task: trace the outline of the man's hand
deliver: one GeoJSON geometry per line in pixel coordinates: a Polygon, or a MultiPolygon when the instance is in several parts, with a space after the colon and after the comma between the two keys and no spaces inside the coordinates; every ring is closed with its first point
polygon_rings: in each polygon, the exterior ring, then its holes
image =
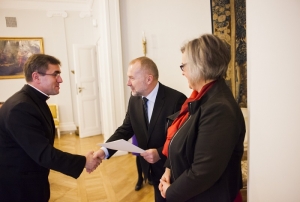
{"type": "Polygon", "coordinates": [[[95,159],[100,159],[101,161],[105,159],[106,156],[104,151],[101,149],[97,150],[99,151],[94,152],[93,157],[95,159]]]}
{"type": "Polygon", "coordinates": [[[98,158],[94,159],[93,157],[93,153],[95,152],[91,151],[87,153],[86,158],[86,163],[85,167],[87,172],[90,173],[94,171],[100,164],[103,161],[100,159],[96,159],[98,158]]]}
{"type": "Polygon", "coordinates": [[[156,161],[160,160],[160,157],[156,149],[149,149],[144,152],[140,154],[147,162],[152,163],[152,164],[158,162],[156,161]]]}

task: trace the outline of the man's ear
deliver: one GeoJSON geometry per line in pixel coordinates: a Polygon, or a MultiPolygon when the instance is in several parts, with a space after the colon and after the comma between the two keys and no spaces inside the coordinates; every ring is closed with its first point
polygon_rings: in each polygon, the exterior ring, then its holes
{"type": "Polygon", "coordinates": [[[33,72],[32,75],[32,82],[36,82],[35,83],[40,81],[40,78],[38,73],[37,72],[33,72]]]}
{"type": "Polygon", "coordinates": [[[147,78],[147,82],[148,84],[152,83],[153,79],[153,75],[148,75],[147,78]]]}

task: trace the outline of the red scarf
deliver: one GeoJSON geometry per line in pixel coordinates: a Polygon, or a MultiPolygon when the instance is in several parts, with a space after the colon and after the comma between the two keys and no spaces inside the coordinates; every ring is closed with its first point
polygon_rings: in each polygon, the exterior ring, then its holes
{"type": "Polygon", "coordinates": [[[188,108],[188,103],[198,100],[212,87],[215,82],[216,81],[213,81],[209,83],[205,85],[204,85],[199,93],[198,92],[194,90],[191,95],[184,103],[181,108],[180,113],[177,118],[173,121],[172,125],[168,128],[166,141],[164,145],[162,153],[166,156],[168,157],[168,150],[169,144],[171,140],[174,135],[182,125],[187,119],[189,115],[188,108]]]}

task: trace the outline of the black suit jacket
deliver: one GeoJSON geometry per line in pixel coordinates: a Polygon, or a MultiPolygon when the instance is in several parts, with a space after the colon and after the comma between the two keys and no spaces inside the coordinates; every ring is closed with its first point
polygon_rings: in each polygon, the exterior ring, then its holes
{"type": "MultiPolygon", "coordinates": [[[[144,116],[142,97],[138,96],[131,96],[128,105],[128,109],[123,123],[107,141],[108,142],[114,141],[120,139],[129,140],[135,133],[139,148],[146,149],[156,148],[157,149],[161,159],[157,162],[151,165],[141,157],[142,168],[146,178],[150,169],[151,173],[152,179],[155,184],[158,184],[161,177],[164,172],[164,165],[166,158],[162,153],[162,149],[166,139],[165,126],[167,116],[172,114],[179,110],[186,99],[185,95],[175,90],[163,85],[159,82],[159,87],[152,114],[148,129],[147,128],[144,116]]],[[[115,150],[108,150],[111,157],[116,151],[115,150]]]]}
{"type": "Polygon", "coordinates": [[[76,178],[80,175],[85,165],[86,160],[84,156],[70,154],[56,149],[53,146],[55,134],[55,129],[51,113],[46,102],[48,97],[26,84],[21,90],[8,99],[0,109],[0,201],[37,201],[41,202],[48,201],[50,196],[50,192],[48,179],[49,169],[55,170],[76,178]]]}
{"type": "Polygon", "coordinates": [[[201,99],[189,103],[189,117],[183,125],[181,126],[173,137],[169,146],[168,160],[165,165],[171,169],[171,179],[172,183],[166,192],[166,197],[167,201],[178,202],[186,201],[193,202],[203,201],[208,202],[233,202],[242,186],[241,160],[244,149],[243,145],[245,134],[245,124],[242,112],[235,100],[231,91],[226,84],[224,79],[218,79],[201,99]]]}

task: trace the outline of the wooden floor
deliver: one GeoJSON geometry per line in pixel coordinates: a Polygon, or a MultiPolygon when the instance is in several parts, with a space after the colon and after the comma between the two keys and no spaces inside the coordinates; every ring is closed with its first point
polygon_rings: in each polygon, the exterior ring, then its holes
{"type": "MultiPolygon", "coordinates": [[[[131,154],[113,157],[108,160],[104,160],[102,163],[93,173],[89,174],[84,170],[80,177],[77,179],[67,176],[55,171],[51,170],[49,177],[51,193],[50,202],[154,202],[154,191],[152,186],[147,184],[139,191],[135,191],[134,188],[137,181],[137,174],[135,162],[135,156],[131,154]]],[[[101,135],[80,139],[76,134],[62,134],[60,139],[55,139],[54,146],[63,151],[76,154],[86,155],[87,152],[91,150],[95,151],[99,149],[98,143],[103,143],[103,136],[101,135]]],[[[243,202],[247,202],[247,194],[246,190],[242,190],[243,202]]]]}
{"type": "MultiPolygon", "coordinates": [[[[55,171],[51,170],[49,178],[51,193],[50,202],[122,202],[148,202],[154,201],[154,191],[152,186],[147,184],[139,191],[135,191],[134,188],[137,181],[137,174],[135,162],[135,156],[131,154],[113,157],[108,160],[104,160],[102,163],[93,173],[89,174],[84,170],[80,177],[77,179],[67,176],[55,171]]],[[[74,134],[62,134],[60,139],[55,139],[54,147],[66,152],[85,155],[88,151],[93,150],[95,151],[99,149],[98,143],[102,143],[103,139],[102,135],[85,138],[80,138],[74,134]]]]}

